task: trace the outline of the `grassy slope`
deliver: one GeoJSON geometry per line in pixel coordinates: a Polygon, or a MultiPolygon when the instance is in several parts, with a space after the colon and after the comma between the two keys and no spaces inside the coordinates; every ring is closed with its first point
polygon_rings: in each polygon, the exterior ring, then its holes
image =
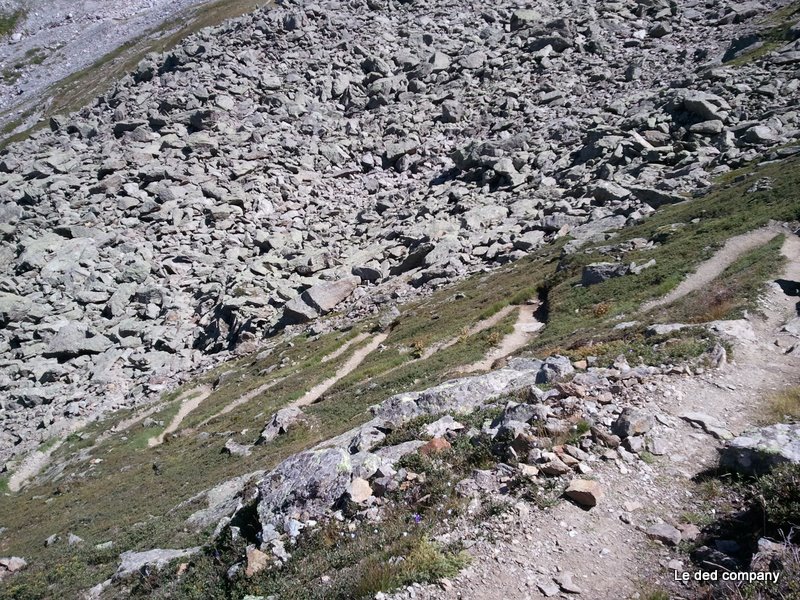
{"type": "MultiPolygon", "coordinates": [[[[574,355],[598,353],[604,343],[609,356],[623,348],[634,348],[650,360],[667,362],[704,351],[708,344],[691,332],[681,334],[683,341],[672,345],[645,338],[640,327],[621,332],[611,329],[619,320],[630,320],[640,302],[663,295],[731,236],[762,226],[770,220],[800,220],[800,170],[797,159],[760,168],[758,176],[773,178],[773,190],[747,194],[753,178],[744,178],[701,198],[663,209],[650,219],[623,232],[613,243],[639,236],[660,241],[655,249],[626,254],[625,260],[641,263],[655,257],[658,265],[637,276],[627,276],[588,288],[576,287],[582,265],[604,257],[590,250],[559,260],[560,245],[541,249],[538,253],[489,274],[481,274],[437,292],[425,300],[401,307],[402,315],[382,349],[370,355],[356,371],[329,390],[321,401],[305,410],[315,418],[315,426],[277,439],[244,459],[219,453],[228,437],[252,443],[269,415],[327,377],[349,357],[349,353],[322,365],[321,358],[372,324],[363,323],[351,331],[310,338],[277,339],[271,354],[262,358],[246,357],[199,378],[208,383],[227,370],[234,371],[184,424],[184,430],[153,450],[142,443],[159,429],[138,427],[93,446],[93,439],[123,417],[95,424],[54,452],[58,460],[84,449],[57,480],[0,497],[0,525],[9,529],[0,538],[0,555],[25,555],[32,567],[5,585],[4,598],[42,598],[52,593],[52,584],[66,597],[107,577],[115,568],[117,556],[123,550],[186,546],[207,541],[207,532],[184,532],[181,522],[196,506],[168,512],[180,502],[227,478],[272,466],[284,457],[367,420],[366,408],[397,392],[421,388],[449,378],[455,368],[481,357],[514,322],[514,312],[491,329],[467,338],[462,335],[469,326],[506,305],[545,291],[549,306],[548,324],[528,350],[536,355],[563,348],[574,355]],[[208,436],[190,429],[236,397],[274,379],[280,382],[247,404],[201,428],[208,436]],[[45,549],[43,539],[56,532],[64,536],[71,531],[87,540],[82,549],[70,549],[61,544],[45,549]],[[413,361],[416,351],[461,335],[460,342],[424,361],[413,361]],[[92,545],[114,539],[114,550],[95,551],[92,545]]],[[[733,290],[730,304],[714,318],[736,315],[751,305],[764,280],[775,274],[777,242],[743,257],[712,285],[733,290]]],[[[703,320],[705,307],[689,296],[648,316],[644,321],[703,320]]],[[[155,419],[167,423],[176,409],[176,389],[155,419]]]]}

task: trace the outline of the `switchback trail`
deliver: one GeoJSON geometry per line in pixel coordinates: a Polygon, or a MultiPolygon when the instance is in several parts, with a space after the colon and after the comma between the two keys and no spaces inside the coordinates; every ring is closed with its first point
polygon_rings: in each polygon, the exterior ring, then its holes
{"type": "Polygon", "coordinates": [[[536,318],[535,314],[540,305],[536,304],[528,304],[520,306],[517,322],[515,323],[513,331],[504,337],[498,346],[489,351],[483,359],[460,369],[461,373],[470,373],[478,371],[490,370],[495,361],[508,356],[528,343],[534,334],[545,325],[536,318]]]}
{"type": "Polygon", "coordinates": [[[157,436],[153,437],[148,440],[148,447],[154,447],[160,445],[164,440],[167,435],[176,431],[185,417],[193,411],[210,395],[211,391],[210,386],[204,385],[199,387],[188,390],[181,395],[178,400],[181,404],[177,413],[167,427],[157,436]]]}
{"type": "Polygon", "coordinates": [[[300,398],[288,406],[294,407],[300,407],[309,405],[315,402],[329,389],[337,382],[351,373],[362,363],[365,358],[379,347],[389,335],[384,333],[376,335],[370,343],[356,350],[353,354],[336,372],[332,377],[315,386],[300,398]]]}
{"type": "Polygon", "coordinates": [[[673,290],[665,296],[642,305],[640,312],[646,313],[656,308],[670,304],[692,292],[704,288],[744,254],[765,244],[775,237],[784,232],[778,227],[764,227],[729,239],[722,248],[715,253],[712,257],[699,265],[695,272],[689,275],[673,290]]]}
{"type": "MultiPolygon", "coordinates": [[[[464,597],[491,600],[544,600],[560,592],[553,580],[567,573],[582,593],[579,597],[597,600],[643,597],[643,590],[667,589],[674,584],[670,561],[679,561],[682,569],[692,569],[686,555],[650,540],[644,531],[653,523],[680,524],[710,509],[703,501],[702,485],[695,482],[699,474],[717,467],[722,442],[693,426],[680,416],[689,412],[702,413],[720,421],[735,436],[763,421],[766,402],[776,391],[800,384],[800,354],[785,351],[790,344],[800,346],[797,337],[785,333],[784,324],[797,315],[798,296],[788,295],[777,282],[770,284],[759,305],[762,312],[720,327],[733,346],[733,362],[702,374],[664,377],[640,398],[642,409],[655,416],[657,425],[651,433],[665,443],[663,454],[650,461],[599,460],[592,463],[592,478],[600,483],[605,494],[591,511],[564,500],[545,510],[532,509],[524,503],[515,504],[509,512],[487,520],[478,531],[468,520],[447,538],[466,542],[472,563],[446,584],[429,584],[390,595],[386,600],[457,600],[464,597]]],[[[789,261],[781,277],[786,281],[800,283],[800,238],[789,234],[781,250],[789,261]]],[[[762,230],[746,239],[755,246],[772,237],[762,230]]]]}

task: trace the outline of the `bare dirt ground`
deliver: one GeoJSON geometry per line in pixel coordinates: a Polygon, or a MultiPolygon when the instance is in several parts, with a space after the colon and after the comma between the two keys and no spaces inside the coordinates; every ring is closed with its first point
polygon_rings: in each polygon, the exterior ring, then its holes
{"type": "Polygon", "coordinates": [[[362,333],[343,344],[333,352],[325,356],[321,359],[321,363],[326,363],[337,358],[342,355],[351,347],[359,344],[369,338],[370,334],[368,333],[362,333]]]}
{"type": "MultiPolygon", "coordinates": [[[[800,383],[800,357],[785,353],[785,347],[798,341],[782,332],[783,323],[798,315],[797,298],[786,295],[777,283],[771,285],[761,304],[763,314],[721,325],[718,330],[732,332],[733,360],[720,369],[693,376],[674,376],[650,383],[642,405],[657,417],[656,435],[667,442],[667,452],[650,464],[640,461],[595,461],[591,476],[601,483],[605,495],[596,507],[588,511],[564,500],[551,509],[539,510],[522,503],[513,510],[490,520],[477,535],[468,527],[449,535],[464,539],[473,558],[472,564],[453,580],[397,593],[394,598],[440,599],[475,598],[490,600],[540,599],[554,595],[565,596],[554,580],[569,572],[582,597],[603,600],[640,597],[655,586],[669,585],[674,573],[667,565],[672,560],[682,560],[686,569],[692,568],[679,553],[649,539],[644,531],[651,524],[663,521],[677,526],[684,523],[685,513],[697,509],[699,498],[694,476],[716,466],[721,442],[679,418],[687,411],[701,412],[718,419],[735,435],[759,423],[767,397],[776,391],[800,383]]],[[[790,261],[782,277],[791,281],[800,281],[800,238],[791,234],[781,250],[790,261]]],[[[772,237],[761,231],[760,244],[772,237]]],[[[719,251],[730,257],[730,246],[719,251]]]]}

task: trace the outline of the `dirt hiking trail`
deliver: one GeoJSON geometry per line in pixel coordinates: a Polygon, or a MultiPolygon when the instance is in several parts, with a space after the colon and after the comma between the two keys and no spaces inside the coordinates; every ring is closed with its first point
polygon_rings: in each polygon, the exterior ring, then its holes
{"type": "Polygon", "coordinates": [[[181,395],[178,399],[181,404],[177,414],[173,418],[167,427],[157,436],[152,437],[148,441],[148,447],[154,447],[162,444],[166,436],[176,431],[183,420],[203,402],[210,394],[212,390],[210,386],[205,385],[188,390],[181,395]]]}
{"type": "Polygon", "coordinates": [[[289,405],[291,407],[302,407],[315,403],[329,389],[337,382],[351,373],[362,363],[365,358],[379,347],[388,337],[388,333],[383,333],[375,336],[371,342],[360,348],[356,349],[352,355],[336,372],[332,377],[315,386],[307,392],[300,398],[289,405]]]}
{"type": "Polygon", "coordinates": [[[661,298],[646,303],[640,308],[640,312],[645,313],[657,307],[668,305],[692,292],[703,289],[744,254],[765,244],[781,233],[791,233],[778,227],[765,227],[729,239],[720,250],[715,253],[711,258],[700,264],[696,270],[682,281],[674,290],[661,298]]]}
{"type": "Polygon", "coordinates": [[[535,317],[535,313],[539,308],[540,304],[527,304],[519,307],[519,313],[513,331],[504,337],[498,346],[489,351],[483,359],[460,369],[459,373],[469,373],[480,371],[490,370],[495,361],[506,357],[527,344],[535,333],[546,325],[535,317]]]}
{"type": "MultiPolygon", "coordinates": [[[[736,435],[762,422],[766,400],[776,391],[800,384],[800,354],[786,351],[787,346],[800,347],[800,340],[782,330],[785,323],[797,315],[798,296],[789,296],[775,281],[769,284],[760,304],[761,313],[739,320],[707,324],[729,340],[734,351],[727,365],[695,375],[660,376],[642,386],[640,405],[657,419],[653,433],[666,443],[666,451],[652,461],[598,460],[591,463],[593,472],[587,476],[600,482],[605,494],[597,506],[588,511],[562,499],[553,508],[540,510],[521,503],[477,527],[471,522],[444,536],[442,541],[461,539],[474,560],[461,574],[444,584],[423,586],[389,596],[393,600],[456,600],[466,598],[489,600],[541,600],[553,596],[564,597],[554,579],[568,572],[582,594],[569,596],[599,600],[647,597],[650,590],[669,587],[674,574],[667,563],[681,560],[685,569],[692,570],[686,554],[650,540],[643,530],[661,520],[675,526],[686,522],[686,515],[709,512],[700,487],[691,478],[716,466],[722,442],[680,418],[686,412],[700,412],[715,418],[736,435]]],[[[789,235],[781,250],[789,261],[782,278],[800,283],[800,237],[789,235]]],[[[762,231],[723,249],[723,258],[717,258],[716,265],[731,264],[731,257],[770,239],[775,233],[762,231]]]]}
{"type": "Polygon", "coordinates": [[[268,382],[246,393],[230,402],[219,411],[203,420],[197,427],[203,427],[216,418],[229,413],[250,401],[276,385],[286,378],[282,377],[268,382]]]}

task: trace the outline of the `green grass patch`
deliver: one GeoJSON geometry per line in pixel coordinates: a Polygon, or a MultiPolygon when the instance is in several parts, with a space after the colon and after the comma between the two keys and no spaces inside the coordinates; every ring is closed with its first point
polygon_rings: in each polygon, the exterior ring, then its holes
{"type": "Polygon", "coordinates": [[[800,525],[800,496],[798,492],[800,488],[800,465],[787,463],[776,467],[768,474],[758,479],[755,485],[755,497],[762,506],[768,521],[779,527],[794,527],[800,525]]]}
{"type": "Polygon", "coordinates": [[[0,38],[10,35],[14,30],[19,21],[25,17],[26,12],[22,10],[18,10],[10,13],[0,14],[0,38]]]}

